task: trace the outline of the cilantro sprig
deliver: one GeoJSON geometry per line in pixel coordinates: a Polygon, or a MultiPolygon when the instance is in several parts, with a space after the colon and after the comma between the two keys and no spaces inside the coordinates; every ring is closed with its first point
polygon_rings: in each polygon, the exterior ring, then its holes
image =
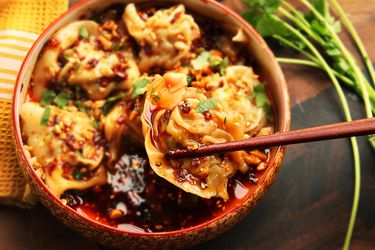
{"type": "Polygon", "coordinates": [[[217,100],[214,98],[208,98],[210,99],[206,99],[200,102],[197,107],[196,110],[198,113],[203,113],[216,108],[218,105],[217,100]]]}
{"type": "MultiPolygon", "coordinates": [[[[330,78],[338,94],[347,120],[352,120],[349,107],[341,85],[347,86],[355,91],[363,100],[367,117],[372,117],[375,112],[375,71],[367,52],[357,32],[337,0],[332,0],[328,1],[324,0],[298,0],[308,11],[302,11],[294,6],[286,0],[242,0],[249,7],[243,15],[246,20],[254,26],[263,37],[277,40],[283,46],[296,51],[305,58],[278,58],[279,62],[284,63],[315,67],[324,70],[330,78]],[[331,9],[334,9],[351,35],[357,46],[371,78],[373,85],[371,85],[362,71],[360,66],[356,61],[354,56],[346,47],[338,35],[341,30],[341,24],[331,13],[331,9]]],[[[349,249],[351,239],[358,207],[359,200],[360,180],[360,162],[358,145],[356,138],[351,138],[354,158],[355,180],[355,189],[351,215],[344,243],[343,249],[349,249]]],[[[370,144],[375,152],[375,141],[373,136],[369,137],[370,144]]]]}
{"type": "Polygon", "coordinates": [[[139,82],[134,83],[132,91],[132,99],[136,99],[137,97],[146,93],[147,89],[147,85],[151,83],[151,81],[150,80],[146,78],[143,78],[138,81],[139,82]]]}

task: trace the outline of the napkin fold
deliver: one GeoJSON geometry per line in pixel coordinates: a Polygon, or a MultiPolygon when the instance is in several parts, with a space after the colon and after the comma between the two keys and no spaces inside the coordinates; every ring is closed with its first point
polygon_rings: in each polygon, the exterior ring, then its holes
{"type": "Polygon", "coordinates": [[[37,198],[33,195],[28,184],[27,184],[17,161],[12,135],[11,122],[11,106],[14,84],[23,60],[32,45],[43,30],[62,13],[68,9],[68,0],[0,0],[0,203],[10,205],[14,205],[25,208],[33,206],[37,202],[37,198]]]}

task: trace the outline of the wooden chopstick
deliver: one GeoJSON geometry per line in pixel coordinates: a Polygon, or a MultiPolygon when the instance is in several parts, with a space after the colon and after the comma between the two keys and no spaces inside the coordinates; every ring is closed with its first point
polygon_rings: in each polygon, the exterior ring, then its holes
{"type": "Polygon", "coordinates": [[[295,144],[302,143],[335,139],[347,137],[375,134],[375,118],[369,118],[349,122],[345,122],[307,128],[290,131],[282,133],[277,133],[270,135],[251,138],[243,140],[202,146],[197,149],[192,150],[186,149],[182,149],[171,151],[167,151],[164,156],[168,159],[177,158],[185,158],[203,156],[242,150],[249,150],[257,148],[295,144]]]}

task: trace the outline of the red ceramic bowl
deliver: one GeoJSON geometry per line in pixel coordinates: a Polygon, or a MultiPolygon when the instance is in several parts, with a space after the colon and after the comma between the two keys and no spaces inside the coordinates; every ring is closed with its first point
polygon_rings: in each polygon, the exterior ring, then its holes
{"type": "MultiPolygon", "coordinates": [[[[128,3],[128,0],[93,0],[82,2],[68,11],[47,28],[36,42],[28,54],[20,71],[15,88],[13,104],[13,121],[15,141],[20,164],[33,190],[43,204],[59,219],[69,227],[86,237],[105,245],[129,249],[152,249],[156,248],[173,249],[195,245],[208,240],[229,229],[247,214],[262,197],[268,187],[274,179],[284,156],[284,147],[276,147],[271,150],[271,164],[263,173],[257,185],[248,186],[249,191],[246,196],[239,200],[234,199],[226,205],[227,209],[213,219],[186,229],[159,233],[140,233],[127,231],[107,226],[83,216],[64,204],[50,192],[42,180],[38,178],[29,160],[26,156],[21,135],[19,111],[20,106],[25,102],[32,72],[40,52],[44,45],[57,30],[66,24],[79,19],[83,16],[87,16],[93,12],[102,10],[115,3],[128,3]]],[[[183,3],[191,11],[223,23],[224,27],[241,28],[248,38],[248,50],[255,63],[255,70],[268,85],[268,91],[273,102],[275,121],[275,130],[279,132],[289,131],[290,120],[289,96],[282,72],[272,53],[260,35],[245,21],[238,15],[214,0],[171,0],[162,2],[175,3],[183,3]]],[[[130,2],[141,3],[155,3],[155,1],[140,0],[130,2]]]]}

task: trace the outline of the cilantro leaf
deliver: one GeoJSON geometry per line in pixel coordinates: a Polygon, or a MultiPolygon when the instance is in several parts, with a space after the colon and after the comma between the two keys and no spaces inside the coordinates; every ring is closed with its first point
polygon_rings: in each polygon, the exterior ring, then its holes
{"type": "Polygon", "coordinates": [[[223,75],[225,74],[225,71],[229,64],[229,60],[228,57],[226,57],[221,61],[220,65],[221,69],[220,67],[220,74],[223,75]]]}
{"type": "Polygon", "coordinates": [[[229,61],[228,57],[226,57],[222,60],[215,60],[210,62],[210,66],[214,68],[216,67],[220,67],[220,74],[223,75],[225,74],[225,70],[228,66],[229,65],[229,61]]]}
{"type": "Polygon", "coordinates": [[[272,121],[273,117],[272,116],[272,108],[270,104],[269,103],[267,95],[265,89],[265,85],[263,84],[259,84],[254,87],[254,91],[252,95],[250,95],[250,99],[253,100],[255,100],[255,102],[258,108],[264,108],[265,112],[266,112],[266,116],[268,120],[272,121]]]}
{"type": "Polygon", "coordinates": [[[40,124],[42,125],[46,125],[48,124],[51,112],[51,108],[48,106],[46,107],[41,119],[40,124]]]}
{"type": "Polygon", "coordinates": [[[283,0],[244,0],[243,2],[249,7],[247,11],[243,14],[244,19],[246,20],[256,28],[259,21],[262,17],[265,18],[269,18],[280,5],[282,1],[283,0]]]}
{"type": "Polygon", "coordinates": [[[191,63],[194,69],[197,70],[202,70],[208,63],[209,58],[211,57],[211,53],[208,51],[203,51],[197,58],[191,61],[191,63]]]}
{"type": "Polygon", "coordinates": [[[199,103],[196,109],[198,113],[203,113],[208,111],[217,107],[217,100],[214,98],[211,98],[204,100],[199,103]]]}
{"type": "Polygon", "coordinates": [[[43,107],[50,105],[53,101],[56,96],[56,93],[53,91],[49,90],[47,91],[43,94],[43,96],[41,102],[40,101],[41,106],[45,106],[43,107]]]}
{"type": "Polygon", "coordinates": [[[210,64],[211,67],[216,67],[220,65],[222,61],[220,60],[213,60],[215,61],[211,61],[210,64]]]}
{"type": "Polygon", "coordinates": [[[89,37],[89,32],[87,27],[86,26],[82,26],[79,30],[79,32],[80,36],[84,39],[88,39],[89,37]]]}
{"type": "Polygon", "coordinates": [[[274,35],[278,35],[283,36],[288,33],[287,29],[282,22],[282,21],[272,18],[268,16],[262,16],[258,21],[255,27],[258,32],[264,37],[266,37],[274,35]]]}
{"type": "Polygon", "coordinates": [[[63,91],[59,93],[60,94],[56,96],[53,101],[58,107],[62,109],[67,105],[70,98],[71,98],[69,94],[67,92],[63,91]]]}
{"type": "Polygon", "coordinates": [[[150,79],[144,78],[140,80],[133,85],[132,94],[132,99],[136,99],[137,97],[146,93],[147,89],[147,85],[151,83],[150,79]]]}
{"type": "Polygon", "coordinates": [[[193,86],[192,85],[193,80],[194,80],[192,76],[188,75],[187,76],[187,86],[189,87],[193,86]]]}

